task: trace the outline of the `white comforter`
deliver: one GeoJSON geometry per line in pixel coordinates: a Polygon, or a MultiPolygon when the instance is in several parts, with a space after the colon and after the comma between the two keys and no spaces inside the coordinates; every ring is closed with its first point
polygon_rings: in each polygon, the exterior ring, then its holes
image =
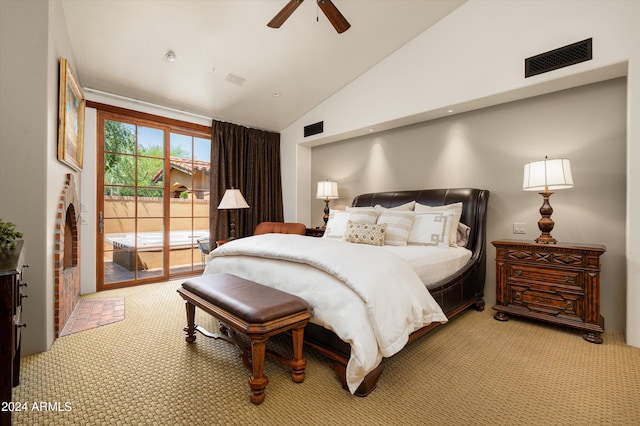
{"type": "Polygon", "coordinates": [[[447,318],[408,263],[400,257],[376,247],[317,238],[283,234],[266,234],[232,241],[211,252],[204,274],[226,272],[300,296],[309,302],[314,308],[313,322],[332,330],[344,341],[351,345],[351,355],[346,372],[348,389],[353,393],[367,374],[380,363],[382,358],[395,354],[405,345],[411,332],[433,322],[446,322],[447,318]]]}

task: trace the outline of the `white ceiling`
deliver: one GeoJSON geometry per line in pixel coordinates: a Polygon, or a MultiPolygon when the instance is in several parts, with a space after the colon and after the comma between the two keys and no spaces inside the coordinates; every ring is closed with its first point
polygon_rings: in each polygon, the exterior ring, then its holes
{"type": "Polygon", "coordinates": [[[73,56],[71,60],[83,87],[248,126],[277,131],[281,130],[461,5],[467,0],[332,0],[352,27],[341,35],[336,32],[313,0],[306,0],[278,30],[265,26],[289,0],[62,0],[73,56]],[[224,80],[230,73],[247,80],[241,86],[224,80]],[[165,54],[172,49],[178,58],[175,62],[165,61],[165,54]]]}

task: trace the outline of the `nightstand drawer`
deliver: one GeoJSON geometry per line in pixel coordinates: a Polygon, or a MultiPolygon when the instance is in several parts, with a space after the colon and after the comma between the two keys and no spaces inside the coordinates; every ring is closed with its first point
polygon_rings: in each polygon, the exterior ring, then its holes
{"type": "Polygon", "coordinates": [[[519,265],[510,265],[509,270],[508,280],[519,280],[529,281],[533,283],[547,283],[555,286],[582,287],[581,281],[581,273],[578,271],[536,267],[535,266],[519,265]]]}
{"type": "Polygon", "coordinates": [[[568,318],[581,322],[584,315],[584,293],[580,287],[555,287],[537,283],[522,281],[524,282],[508,282],[507,287],[507,306],[515,307],[536,313],[568,318]]]}

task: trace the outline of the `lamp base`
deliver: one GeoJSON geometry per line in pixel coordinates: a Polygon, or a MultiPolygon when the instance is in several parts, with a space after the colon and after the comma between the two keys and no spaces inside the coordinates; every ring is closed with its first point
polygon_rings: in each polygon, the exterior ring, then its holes
{"type": "Polygon", "coordinates": [[[538,227],[542,233],[539,237],[535,239],[536,243],[547,244],[554,244],[558,241],[551,236],[550,232],[554,229],[554,222],[550,217],[553,212],[553,208],[549,205],[549,199],[553,192],[540,192],[539,194],[543,196],[543,204],[539,210],[542,217],[538,222],[538,227]]]}
{"type": "Polygon", "coordinates": [[[542,233],[539,237],[535,239],[536,243],[545,244],[556,244],[557,242],[558,241],[549,234],[542,233]]]}
{"type": "Polygon", "coordinates": [[[324,216],[323,214],[324,225],[321,227],[325,230],[329,219],[330,212],[329,205],[329,199],[325,199],[324,202],[325,200],[324,216]]]}

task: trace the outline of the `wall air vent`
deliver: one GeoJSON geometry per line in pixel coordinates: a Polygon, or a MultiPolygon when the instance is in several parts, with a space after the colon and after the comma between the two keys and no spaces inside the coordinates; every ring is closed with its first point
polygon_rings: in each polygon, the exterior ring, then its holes
{"type": "Polygon", "coordinates": [[[316,123],[308,125],[304,127],[304,137],[307,137],[321,133],[323,133],[323,121],[321,121],[316,123]]]}
{"type": "Polygon", "coordinates": [[[593,59],[592,58],[592,39],[590,38],[585,40],[553,50],[525,59],[525,78],[544,73],[593,59]]]}

